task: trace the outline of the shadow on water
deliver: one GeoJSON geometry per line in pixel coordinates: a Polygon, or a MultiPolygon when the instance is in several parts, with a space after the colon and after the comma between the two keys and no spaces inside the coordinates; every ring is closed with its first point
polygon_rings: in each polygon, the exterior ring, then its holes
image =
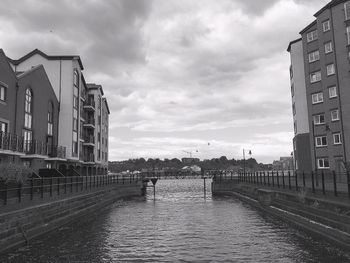
{"type": "Polygon", "coordinates": [[[209,181],[207,185],[207,194],[204,200],[203,180],[159,180],[156,186],[156,197],[154,201],[151,187],[146,196],[118,201],[112,205],[91,215],[82,217],[81,219],[30,242],[29,246],[12,251],[0,257],[0,262],[328,262],[350,262],[349,252],[343,251],[328,243],[295,228],[275,218],[256,210],[248,205],[232,197],[212,197],[209,181]]]}

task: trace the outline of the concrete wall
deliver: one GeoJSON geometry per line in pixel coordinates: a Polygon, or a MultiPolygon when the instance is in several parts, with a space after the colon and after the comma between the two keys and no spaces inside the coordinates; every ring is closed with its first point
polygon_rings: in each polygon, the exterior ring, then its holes
{"type": "Polygon", "coordinates": [[[273,215],[299,228],[312,234],[325,239],[346,249],[350,249],[350,205],[346,202],[316,198],[308,196],[306,191],[292,192],[266,188],[260,186],[245,184],[240,184],[234,181],[229,182],[225,181],[212,183],[212,191],[214,195],[231,195],[251,205],[256,208],[273,215]]]}
{"type": "Polygon", "coordinates": [[[83,193],[60,200],[53,201],[6,213],[0,213],[0,252],[18,246],[25,245],[28,240],[48,232],[72,221],[77,219],[82,216],[89,216],[89,213],[98,213],[99,209],[102,209],[117,200],[125,197],[141,195],[141,183],[136,184],[121,185],[109,187],[93,192],[83,193]]]}

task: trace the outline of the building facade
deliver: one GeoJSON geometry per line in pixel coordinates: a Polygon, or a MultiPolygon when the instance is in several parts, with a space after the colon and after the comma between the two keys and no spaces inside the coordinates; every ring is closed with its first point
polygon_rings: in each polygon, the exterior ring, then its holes
{"type": "Polygon", "coordinates": [[[26,71],[15,74],[2,50],[0,50],[0,78],[1,90],[0,113],[0,163],[10,162],[22,164],[32,168],[37,171],[41,168],[50,168],[56,166],[58,161],[66,161],[65,152],[65,147],[57,145],[58,141],[58,101],[44,69],[41,65],[32,68],[26,71]]]}
{"type": "MultiPolygon", "coordinates": [[[[305,154],[298,158],[304,158],[305,163],[310,158],[310,164],[313,170],[322,169],[327,169],[334,170],[338,172],[344,172],[349,161],[350,147],[350,92],[349,88],[350,84],[350,1],[338,0],[333,0],[326,5],[314,15],[316,19],[300,32],[301,40],[294,43],[292,41],[290,47],[291,58],[295,55],[300,61],[302,58],[304,66],[305,93],[307,105],[307,114],[301,113],[302,117],[296,115],[297,119],[307,117],[308,121],[310,142],[309,147],[310,151],[310,155],[305,154]],[[303,45],[297,47],[303,51],[297,55],[292,48],[296,48],[296,43],[303,45]]],[[[300,69],[300,63],[292,59],[291,72],[300,69]]],[[[295,110],[303,112],[302,108],[295,104],[295,110]]],[[[298,151],[298,144],[295,149],[298,151]]]]}
{"type": "MultiPolygon", "coordinates": [[[[1,86],[6,87],[6,96],[11,103],[0,103],[0,107],[7,107],[0,118],[2,129],[10,130],[30,145],[24,144],[23,148],[30,147],[40,150],[40,146],[31,146],[37,140],[51,146],[47,150],[56,154],[43,159],[45,163],[35,165],[28,155],[20,157],[29,161],[25,164],[32,167],[41,167],[54,168],[64,172],[71,170],[80,175],[105,174],[108,169],[108,119],[109,111],[106,98],[103,98],[103,91],[101,86],[97,89],[90,88],[86,82],[83,73],[84,68],[79,56],[50,56],[37,49],[16,60],[4,57],[6,62],[0,62],[0,67],[7,70],[0,73],[0,77],[4,76],[0,81],[1,86]],[[24,110],[24,114],[16,116],[11,116],[12,109],[6,109],[16,107],[20,112],[24,110]],[[25,101],[24,105],[15,103],[14,96],[25,101]],[[103,134],[102,131],[102,114],[107,114],[103,120],[103,134]],[[45,127],[40,127],[45,123],[45,127]]],[[[34,159],[41,159],[36,155],[34,159]]]]}

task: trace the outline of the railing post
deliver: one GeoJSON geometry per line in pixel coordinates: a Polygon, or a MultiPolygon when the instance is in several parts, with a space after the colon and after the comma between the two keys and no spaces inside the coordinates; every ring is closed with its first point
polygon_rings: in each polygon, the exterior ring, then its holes
{"type": "Polygon", "coordinates": [[[85,190],[87,190],[88,186],[88,178],[86,174],[85,176],[85,190]]]}
{"type": "Polygon", "coordinates": [[[22,183],[19,183],[18,186],[18,198],[19,204],[21,202],[22,188],[22,183]]]}
{"type": "Polygon", "coordinates": [[[75,176],[76,190],[77,193],[78,191],[79,187],[79,183],[78,185],[79,181],[79,179],[78,181],[79,177],[75,176]]]}
{"type": "Polygon", "coordinates": [[[71,175],[70,179],[70,183],[71,187],[70,186],[71,192],[72,194],[73,192],[73,178],[71,175]]]}
{"type": "Polygon", "coordinates": [[[315,187],[314,178],[314,174],[312,170],[311,172],[312,186],[312,192],[315,193],[315,187]]]}
{"type": "Polygon", "coordinates": [[[264,185],[266,185],[266,182],[265,171],[263,173],[263,177],[264,185]]]}
{"type": "Polygon", "coordinates": [[[51,176],[50,181],[50,197],[52,197],[52,191],[53,183],[53,179],[51,176]]]}
{"type": "Polygon", "coordinates": [[[8,186],[6,182],[5,184],[4,188],[5,186],[4,193],[4,205],[7,205],[8,193],[8,186]]]}
{"type": "Polygon", "coordinates": [[[271,175],[272,179],[272,185],[274,188],[274,174],[273,170],[271,175]]]}
{"type": "Polygon", "coordinates": [[[268,186],[270,186],[270,178],[269,171],[267,171],[267,178],[268,186]]]}
{"type": "Polygon", "coordinates": [[[84,177],[82,176],[80,177],[79,177],[81,184],[81,191],[83,191],[84,187],[84,177]]]}
{"type": "Polygon", "coordinates": [[[64,183],[64,192],[66,195],[67,191],[67,178],[65,175],[64,180],[65,178],[64,183]]]}
{"type": "Polygon", "coordinates": [[[41,198],[43,198],[44,192],[44,179],[42,176],[41,181],[41,198]]]}
{"type": "Polygon", "coordinates": [[[338,196],[337,192],[337,188],[336,175],[335,171],[333,171],[333,176],[334,190],[334,195],[337,196],[338,196]]]}
{"type": "Polygon", "coordinates": [[[288,178],[289,190],[293,189],[292,188],[291,183],[291,178],[290,169],[288,172],[288,178]]]}
{"type": "Polygon", "coordinates": [[[285,180],[284,169],[282,172],[282,177],[283,189],[285,189],[285,180]]]}
{"type": "Polygon", "coordinates": [[[348,170],[347,173],[347,179],[348,193],[348,198],[350,198],[350,173],[348,170]]]}
{"type": "Polygon", "coordinates": [[[34,186],[33,178],[31,178],[30,189],[30,200],[33,200],[34,188],[33,190],[34,186]]]}
{"type": "Polygon", "coordinates": [[[325,183],[324,176],[324,172],[323,169],[321,173],[322,187],[322,192],[324,196],[326,194],[325,189],[325,183]]]}
{"type": "Polygon", "coordinates": [[[57,195],[60,195],[60,177],[57,177],[57,195]]]}
{"type": "Polygon", "coordinates": [[[295,180],[296,190],[297,192],[299,188],[298,185],[298,179],[297,172],[294,172],[295,180]]]}
{"type": "Polygon", "coordinates": [[[304,189],[306,187],[305,176],[304,170],[302,173],[303,185],[304,189]]]}
{"type": "Polygon", "coordinates": [[[279,171],[277,171],[277,184],[278,188],[280,188],[279,179],[279,171]]]}

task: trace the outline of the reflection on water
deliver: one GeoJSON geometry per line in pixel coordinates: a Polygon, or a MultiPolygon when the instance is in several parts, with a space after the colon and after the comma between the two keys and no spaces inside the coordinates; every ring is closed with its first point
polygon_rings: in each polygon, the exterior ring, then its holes
{"type": "Polygon", "coordinates": [[[350,262],[350,255],[323,241],[318,241],[314,238],[254,209],[238,200],[228,197],[212,198],[210,191],[209,183],[207,181],[207,197],[203,197],[203,180],[161,180],[157,182],[156,191],[156,200],[153,199],[153,190],[149,187],[147,196],[129,200],[119,201],[103,211],[61,228],[57,231],[34,241],[28,246],[4,255],[0,258],[0,262],[159,262],[350,262]]]}

